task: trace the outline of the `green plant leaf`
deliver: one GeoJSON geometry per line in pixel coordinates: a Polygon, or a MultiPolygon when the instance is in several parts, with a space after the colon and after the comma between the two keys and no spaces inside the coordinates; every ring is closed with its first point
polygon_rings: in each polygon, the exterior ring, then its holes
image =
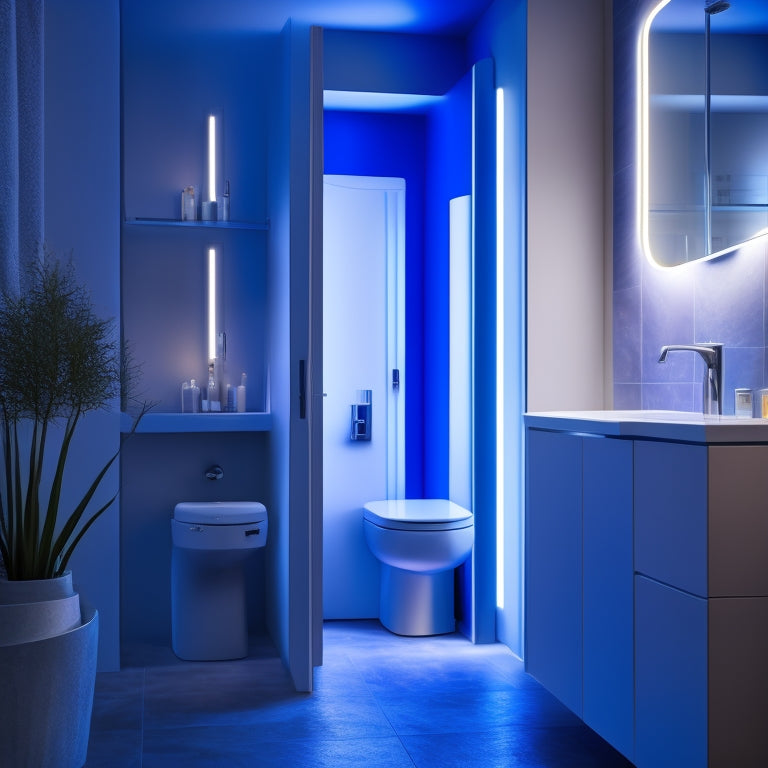
{"type": "MultiPolygon", "coordinates": [[[[121,374],[127,382],[136,370],[123,350],[114,322],[96,317],[88,292],[75,281],[73,269],[46,254],[32,269],[27,282],[28,288],[19,296],[4,295],[0,301],[0,408],[4,477],[0,499],[0,553],[9,579],[49,578],[68,561],[77,544],[96,519],[113,503],[115,496],[89,516],[89,508],[105,476],[119,454],[119,450],[103,466],[72,511],[65,515],[61,510],[62,488],[71,444],[80,416],[109,406],[121,394],[121,374]],[[65,423],[46,500],[40,497],[46,485],[46,461],[52,424],[65,423]]],[[[129,435],[133,433],[142,416],[153,405],[144,403],[129,435]]]]}

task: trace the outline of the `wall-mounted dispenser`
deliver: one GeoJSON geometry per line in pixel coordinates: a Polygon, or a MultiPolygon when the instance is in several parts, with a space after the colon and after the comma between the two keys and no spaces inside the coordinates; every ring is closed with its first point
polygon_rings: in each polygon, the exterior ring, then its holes
{"type": "Polygon", "coordinates": [[[351,405],[351,424],[350,439],[354,441],[371,441],[372,391],[372,390],[357,390],[357,403],[351,405]]]}

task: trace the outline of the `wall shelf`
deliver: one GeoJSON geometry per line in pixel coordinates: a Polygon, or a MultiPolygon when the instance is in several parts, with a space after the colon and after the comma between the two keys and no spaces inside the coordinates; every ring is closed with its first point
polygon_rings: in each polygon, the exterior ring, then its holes
{"type": "MultiPolygon", "coordinates": [[[[175,413],[155,413],[151,412],[144,415],[136,431],[143,434],[182,433],[223,432],[248,432],[269,431],[271,427],[271,412],[219,413],[199,413],[195,414],[175,413]]],[[[121,432],[125,433],[130,432],[134,418],[128,413],[121,413],[121,432]]]]}
{"type": "Polygon", "coordinates": [[[163,227],[200,228],[223,229],[251,230],[266,231],[269,229],[269,221],[262,222],[232,221],[205,221],[199,220],[191,221],[171,219],[153,218],[132,218],[125,221],[126,226],[137,227],[156,226],[163,227]]]}

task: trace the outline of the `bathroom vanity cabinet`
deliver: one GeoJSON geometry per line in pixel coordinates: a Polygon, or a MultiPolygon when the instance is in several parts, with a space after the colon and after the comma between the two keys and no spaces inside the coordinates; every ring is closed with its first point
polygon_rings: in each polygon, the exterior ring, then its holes
{"type": "Polygon", "coordinates": [[[768,764],[768,659],[768,422],[660,411],[527,414],[526,603],[526,669],[604,738],[641,768],[668,766],[762,766],[768,764]]]}

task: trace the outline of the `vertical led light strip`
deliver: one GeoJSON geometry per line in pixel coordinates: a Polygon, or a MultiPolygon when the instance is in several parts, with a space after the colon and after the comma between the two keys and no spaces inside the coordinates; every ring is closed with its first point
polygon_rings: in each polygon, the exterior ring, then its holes
{"type": "Polygon", "coordinates": [[[208,120],[208,201],[216,201],[216,119],[214,115],[209,115],[208,120]]]}
{"type": "Polygon", "coordinates": [[[208,358],[210,362],[215,359],[217,355],[216,332],[217,302],[216,301],[217,290],[216,279],[216,252],[215,248],[208,248],[208,358]]]}
{"type": "Polygon", "coordinates": [[[496,565],[497,571],[496,594],[497,608],[504,608],[504,535],[505,531],[504,444],[505,433],[504,424],[504,297],[504,121],[504,98],[503,89],[497,87],[496,94],[496,278],[496,311],[497,315],[496,340],[496,495],[497,516],[496,525],[496,565]]]}

